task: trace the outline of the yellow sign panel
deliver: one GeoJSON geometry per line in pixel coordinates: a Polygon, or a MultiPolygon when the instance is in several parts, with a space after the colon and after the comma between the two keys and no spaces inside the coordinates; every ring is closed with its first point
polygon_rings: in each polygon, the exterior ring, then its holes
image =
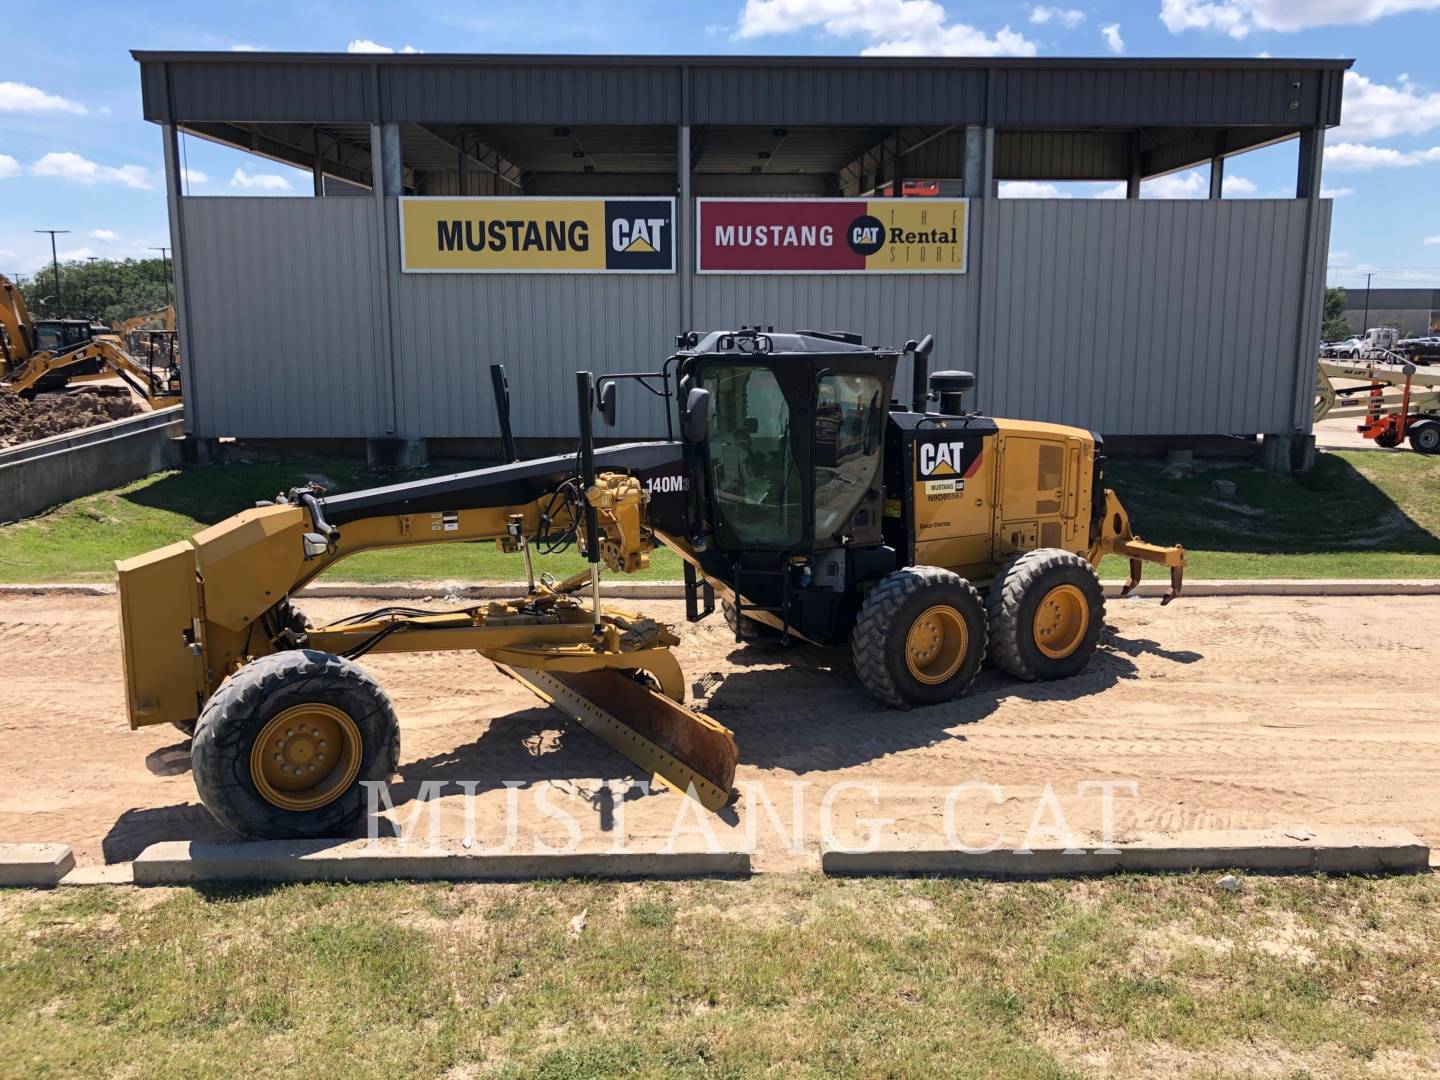
{"type": "Polygon", "coordinates": [[[674,273],[674,199],[665,198],[450,198],[412,197],[400,199],[402,271],[418,273],[674,273]]]}
{"type": "Polygon", "coordinates": [[[946,199],[912,198],[908,199],[875,199],[868,202],[869,216],[880,224],[883,241],[879,249],[865,255],[865,270],[873,271],[918,272],[965,272],[967,268],[968,199],[946,199]]]}

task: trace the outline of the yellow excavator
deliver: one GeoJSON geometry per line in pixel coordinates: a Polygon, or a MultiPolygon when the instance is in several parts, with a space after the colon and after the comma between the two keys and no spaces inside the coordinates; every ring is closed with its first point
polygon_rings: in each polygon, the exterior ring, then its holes
{"type": "Polygon", "coordinates": [[[83,320],[31,320],[21,290],[6,277],[0,276],[0,373],[0,383],[18,395],[30,397],[40,390],[59,387],[69,382],[91,381],[118,376],[154,408],[181,404],[181,368],[173,330],[152,335],[145,362],[128,352],[121,338],[109,328],[83,320]]]}
{"type": "Polygon", "coordinates": [[[685,706],[675,627],[600,602],[600,569],[634,573],[661,543],[683,558],[687,619],[704,619],[720,603],[739,643],[764,634],[850,648],[860,685],[895,708],[942,705],[967,691],[986,658],[1016,678],[1039,681],[1075,675],[1094,655],[1104,621],[1104,599],[1095,568],[1107,553],[1130,559],[1132,590],[1146,561],[1170,569],[1170,599],[1180,591],[1185,551],[1138,541],[1120,502],[1103,484],[1101,440],[1089,431],[1054,424],[993,419],[961,408],[974,376],[953,370],[926,375],[932,338],[897,349],[867,346],[852,334],[750,330],[682,334],[659,371],[596,376],[577,372],[580,442],[577,453],[515,461],[504,369],[492,367],[505,464],[334,496],[313,485],[295,488],[174,544],[117,564],[127,704],[132,727],[170,722],[193,732],[192,769],[201,800],[224,826],[251,837],[332,836],[353,829],[366,804],[361,782],[387,779],[399,764],[399,725],[388,696],[358,662],[370,653],[470,650],[485,655],[666,784],[716,810],[731,799],[738,752],[729,730],[685,706]],[[494,540],[524,562],[527,585],[515,599],[443,611],[389,606],[310,626],[291,602],[305,584],[356,552],[423,544],[494,540]],[[617,386],[631,379],[664,401],[665,437],[595,448],[592,416],[614,423],[617,386]],[[531,554],[577,541],[590,569],[566,581],[536,580],[531,554]],[[910,402],[891,401],[897,363],[908,351],[916,373],[910,402]]]}

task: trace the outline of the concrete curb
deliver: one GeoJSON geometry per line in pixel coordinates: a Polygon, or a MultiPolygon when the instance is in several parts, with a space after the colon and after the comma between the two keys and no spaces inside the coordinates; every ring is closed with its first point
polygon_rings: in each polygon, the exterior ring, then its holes
{"type": "Polygon", "coordinates": [[[389,880],[518,881],[579,877],[614,878],[746,877],[752,873],[749,854],[690,851],[644,853],[578,852],[563,854],[475,854],[451,843],[432,849],[419,840],[403,844],[393,838],[372,844],[359,840],[262,841],[247,843],[220,844],[174,841],[149,846],[132,864],[135,885],[179,885],[233,881],[344,881],[359,882],[389,880]]]}
{"type": "Polygon", "coordinates": [[[851,852],[824,847],[821,856],[822,872],[830,876],[937,875],[1012,878],[1046,878],[1091,876],[1122,872],[1182,872],[1196,870],[1244,870],[1266,873],[1324,873],[1351,874],[1428,871],[1430,854],[1428,846],[1407,831],[1394,829],[1325,829],[1318,831],[1227,831],[1145,836],[1109,851],[1095,848],[1068,855],[1063,848],[1032,849],[1028,854],[1013,850],[973,853],[948,848],[899,846],[870,852],[851,852]]]}
{"type": "Polygon", "coordinates": [[[75,863],[72,851],[68,845],[53,843],[0,843],[0,887],[29,887],[50,888],[56,886],[64,876],[74,869],[75,863]]]}
{"type": "MultiPolygon", "coordinates": [[[[1440,579],[1265,579],[1243,580],[1212,579],[1185,582],[1183,598],[1265,596],[1409,596],[1440,595],[1440,579]]],[[[387,585],[340,583],[309,586],[296,595],[304,597],[398,600],[435,599],[493,599],[514,597],[520,587],[514,582],[484,582],[463,586],[442,582],[387,585]]],[[[602,595],[614,599],[683,600],[683,586],[677,582],[607,582],[602,585],[602,595]]],[[[40,583],[36,584],[0,584],[0,595],[36,595],[114,596],[115,586],[107,584],[40,583]]],[[[1135,595],[1149,599],[1161,597],[1169,586],[1158,580],[1143,582],[1135,595]]],[[[1118,598],[1121,581],[1105,581],[1104,586],[1107,597],[1118,598]]]]}

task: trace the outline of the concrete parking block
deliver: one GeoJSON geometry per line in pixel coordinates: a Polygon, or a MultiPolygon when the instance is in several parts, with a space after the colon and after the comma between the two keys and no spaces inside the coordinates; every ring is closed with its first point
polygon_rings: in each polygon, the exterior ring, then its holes
{"type": "Polygon", "coordinates": [[[1235,830],[1173,834],[1148,834],[1117,844],[1111,851],[1090,847],[1071,853],[1059,847],[1035,848],[1027,852],[1006,849],[974,853],[947,847],[895,843],[874,851],[852,852],[826,845],[821,856],[822,870],[828,875],[939,875],[1023,878],[1094,876],[1118,872],[1183,872],[1195,870],[1245,870],[1268,873],[1356,873],[1419,872],[1429,868],[1429,846],[1408,831],[1393,829],[1235,830]]]}
{"type": "Polygon", "coordinates": [[[454,841],[430,849],[423,841],[404,842],[387,838],[373,843],[362,840],[291,840],[225,844],[166,842],[150,846],[133,862],[133,877],[136,885],[173,885],[229,881],[266,881],[493,880],[537,880],[576,877],[625,878],[738,877],[750,874],[750,857],[744,853],[694,851],[617,853],[608,851],[580,851],[558,854],[524,852],[500,854],[473,853],[454,841]]]}
{"type": "Polygon", "coordinates": [[[75,865],[72,850],[68,845],[53,843],[0,843],[0,887],[54,887],[75,865]]]}

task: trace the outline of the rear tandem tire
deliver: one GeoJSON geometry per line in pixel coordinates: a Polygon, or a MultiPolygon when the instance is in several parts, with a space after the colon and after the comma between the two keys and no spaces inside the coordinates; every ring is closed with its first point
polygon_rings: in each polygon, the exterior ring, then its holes
{"type": "Polygon", "coordinates": [[[1096,650],[1104,621],[1104,596],[1097,574],[1085,557],[1057,548],[1040,548],[1015,556],[1000,569],[991,585],[986,602],[990,626],[991,662],[1014,677],[1032,681],[1054,680],[1071,676],[1083,670],[1096,650]]]}
{"type": "Polygon", "coordinates": [[[942,703],[960,696],[971,686],[983,662],[987,643],[986,613],[977,591],[967,580],[947,569],[925,566],[913,566],[889,574],[867,593],[850,639],[856,673],[865,689],[878,700],[897,709],[942,703]]]}
{"type": "Polygon", "coordinates": [[[208,701],[198,722],[191,749],[192,770],[202,803],[220,823],[242,836],[257,839],[346,836],[367,809],[364,781],[386,781],[394,773],[399,754],[399,725],[387,694],[362,667],[341,657],[313,650],[290,650],[254,660],[225,682],[208,701]],[[263,737],[264,751],[255,747],[263,737]]]}
{"type": "Polygon", "coordinates": [[[1419,453],[1429,455],[1440,454],[1440,421],[1426,420],[1409,426],[1408,440],[1412,449],[1419,453]]]}

